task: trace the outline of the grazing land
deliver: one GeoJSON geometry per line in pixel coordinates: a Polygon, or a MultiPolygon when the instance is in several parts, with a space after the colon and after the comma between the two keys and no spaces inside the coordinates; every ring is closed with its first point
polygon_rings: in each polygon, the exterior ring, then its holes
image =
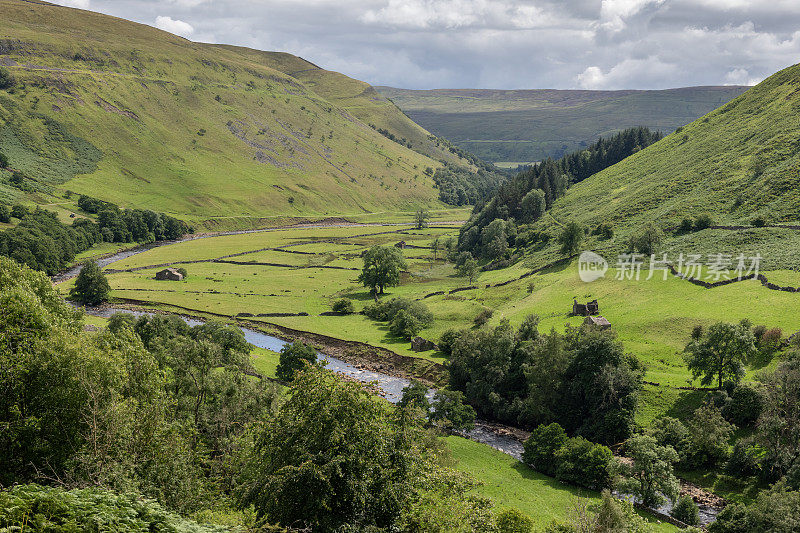
{"type": "MultiPolygon", "coordinates": [[[[573,301],[599,300],[601,314],[609,320],[626,349],[647,365],[646,382],[637,420],[644,424],[663,414],[681,417],[697,406],[703,394],[681,389],[691,379],[681,354],[695,325],[707,326],[717,321],[735,322],[746,318],[769,327],[780,327],[786,336],[800,329],[800,318],[786,311],[796,303],[796,294],[771,290],[753,280],[707,289],[660,271],[642,271],[641,280],[616,280],[618,270],[612,266],[603,278],[588,285],[579,279],[577,262],[563,262],[529,276],[536,254],[506,269],[479,273],[472,289],[468,280],[457,276],[452,264],[445,262],[442,250],[433,262],[432,243],[437,237],[442,244],[458,234],[454,225],[436,224],[419,231],[408,226],[363,226],[320,228],[292,228],[194,240],[151,250],[110,265],[109,278],[115,298],[190,313],[207,313],[242,318],[265,327],[272,325],[368,344],[435,363],[446,363],[446,357],[438,351],[413,352],[407,340],[391,335],[385,323],[374,321],[357,312],[373,301],[367,289],[357,282],[363,251],[374,245],[392,245],[403,240],[408,246],[401,251],[409,266],[400,286],[389,289],[385,299],[400,297],[423,301],[437,318],[420,335],[435,341],[450,328],[469,328],[482,309],[493,309],[492,326],[507,318],[516,327],[529,313],[541,316],[540,331],[580,324],[583,317],[570,316],[573,301]],[[155,281],[154,274],[166,265],[186,268],[190,275],[182,282],[155,281]],[[356,314],[341,316],[329,313],[333,302],[342,297],[354,300],[356,314]]],[[[764,270],[766,277],[780,284],[800,285],[796,270],[764,270]]],[[[774,361],[751,361],[749,379],[774,361]]],[[[744,231],[770,234],[770,227],[744,231]]]]}

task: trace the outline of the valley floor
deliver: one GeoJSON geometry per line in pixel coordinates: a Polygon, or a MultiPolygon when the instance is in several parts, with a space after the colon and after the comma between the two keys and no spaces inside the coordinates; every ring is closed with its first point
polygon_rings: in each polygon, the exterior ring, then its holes
{"type": "MultiPolygon", "coordinates": [[[[283,328],[357,342],[391,351],[412,362],[405,372],[430,375],[446,359],[439,351],[413,352],[408,341],[392,336],[385,325],[358,314],[342,316],[329,313],[332,303],[343,296],[354,300],[357,312],[372,301],[368,291],[357,283],[363,251],[374,244],[393,245],[403,241],[408,268],[400,286],[390,289],[385,298],[400,296],[424,301],[436,318],[434,325],[420,334],[435,341],[447,329],[471,327],[475,316],[486,307],[494,311],[490,326],[506,318],[516,325],[533,312],[541,317],[540,330],[581,324],[583,318],[570,315],[573,299],[583,302],[598,298],[601,314],[609,320],[626,347],[648,366],[637,421],[645,426],[662,414],[683,418],[698,406],[705,391],[694,391],[681,354],[694,325],[745,319],[783,329],[784,337],[800,329],[800,316],[788,311],[796,307],[797,293],[770,290],[757,281],[744,281],[708,290],[673,276],[657,272],[648,280],[646,270],[639,281],[617,279],[614,267],[603,278],[588,285],[579,279],[577,263],[565,261],[531,274],[531,264],[524,261],[506,269],[482,272],[472,284],[456,275],[451,264],[443,262],[441,250],[434,256],[432,245],[437,237],[440,243],[458,235],[458,224],[447,223],[465,216],[463,211],[432,221],[430,227],[418,231],[396,214],[383,225],[321,226],[296,227],[199,239],[153,249],[112,264],[107,268],[114,298],[124,302],[190,314],[242,319],[266,329],[283,328]],[[182,282],[155,281],[155,272],[167,266],[185,267],[190,275],[182,282]]],[[[542,485],[562,491],[552,508],[566,509],[574,492],[549,479],[541,480],[532,472],[525,474],[487,448],[480,459],[474,444],[453,437],[449,442],[456,459],[485,483],[483,490],[506,505],[520,507],[542,524],[561,517],[529,498],[542,497],[542,485]],[[498,469],[508,470],[501,477],[498,469]]],[[[800,286],[800,273],[787,270],[764,272],[770,280],[787,285],[800,286]]],[[[725,486],[725,480],[703,476],[695,481],[736,498],[741,488],[725,486]]],[[[276,354],[258,351],[255,356],[264,374],[273,374],[276,354]]],[[[753,379],[761,369],[773,367],[777,361],[759,360],[749,363],[747,379],[753,379]]],[[[377,216],[363,222],[376,223],[377,216]]],[[[66,292],[69,283],[60,286],[66,292]]]]}

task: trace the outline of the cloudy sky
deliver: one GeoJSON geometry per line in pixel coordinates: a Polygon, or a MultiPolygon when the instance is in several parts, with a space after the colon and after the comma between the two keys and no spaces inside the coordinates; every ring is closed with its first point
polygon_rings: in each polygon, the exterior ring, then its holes
{"type": "Polygon", "coordinates": [[[800,0],[292,0],[63,0],[56,3],[89,9],[149,24],[197,41],[227,43],[293,53],[317,64],[375,84],[411,88],[584,88],[588,89],[663,88],[697,85],[753,84],[780,69],[800,61],[800,0]]]}

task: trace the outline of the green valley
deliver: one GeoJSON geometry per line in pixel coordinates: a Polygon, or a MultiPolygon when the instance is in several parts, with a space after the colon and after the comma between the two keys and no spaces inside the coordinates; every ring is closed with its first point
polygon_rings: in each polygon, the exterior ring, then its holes
{"type": "MultiPolygon", "coordinates": [[[[246,46],[198,42],[121,18],[37,0],[0,1],[0,533],[89,531],[263,533],[650,533],[654,532],[789,533],[800,525],[800,264],[800,65],[789,66],[749,88],[737,85],[658,90],[417,90],[375,86],[315,64],[338,65],[370,81],[452,79],[476,58],[497,57],[471,79],[490,80],[512,64],[499,59],[520,42],[557,28],[544,6],[388,2],[384,7],[275,2],[265,6],[234,0],[92,3],[90,7],[128,16],[200,40],[222,37],[246,46]],[[464,49],[445,63],[433,53],[439,40],[455,38],[464,49]],[[494,42],[473,58],[465,38],[494,42]],[[281,42],[300,55],[254,48],[281,42]],[[294,32],[288,43],[276,24],[294,32]]],[[[627,45],[659,34],[686,6],[604,2],[596,19],[572,5],[559,6],[557,46],[525,48],[561,86],[652,87],[695,69],[695,62],[669,63],[645,47],[613,66],[601,62],[627,45]]],[[[717,83],[763,79],[730,60],[717,83]]],[[[767,20],[733,27],[726,17],[724,35],[758,33],[767,20]]],[[[697,39],[713,30],[683,26],[681,36],[697,39]]],[[[795,37],[760,41],[790,50],[795,37]]]]}

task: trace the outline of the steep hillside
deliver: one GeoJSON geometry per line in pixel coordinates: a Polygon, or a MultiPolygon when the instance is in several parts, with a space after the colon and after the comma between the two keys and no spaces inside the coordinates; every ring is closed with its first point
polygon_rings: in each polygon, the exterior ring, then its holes
{"type": "Polygon", "coordinates": [[[743,92],[747,87],[701,87],[648,91],[629,90],[619,91],[553,90],[408,90],[385,87],[376,87],[414,120],[437,135],[443,136],[484,159],[493,162],[529,162],[562,155],[582,148],[596,139],[633,126],[644,126],[667,133],[722,105],[743,92]]]}
{"type": "Polygon", "coordinates": [[[19,196],[21,188],[44,195],[69,189],[128,207],[145,207],[190,219],[305,214],[352,213],[435,204],[437,193],[424,169],[439,166],[439,159],[454,161],[456,157],[428,139],[428,134],[383,98],[370,96],[372,87],[342,75],[321,70],[295,56],[195,43],[150,27],[99,14],[32,1],[0,0],[0,64],[15,78],[15,86],[0,92],[0,151],[8,156],[11,167],[28,175],[22,187],[11,188],[7,171],[0,174],[0,200],[10,201],[19,196]],[[382,135],[375,128],[386,129],[432,159],[382,135]]]}
{"type": "Polygon", "coordinates": [[[398,107],[370,85],[337,72],[327,70],[296,56],[280,52],[267,52],[227,45],[218,45],[222,48],[233,51],[293,77],[315,92],[319,96],[345,110],[363,122],[372,126],[376,129],[389,131],[402,143],[415,150],[436,159],[462,165],[469,165],[466,161],[447,149],[442,142],[434,137],[426,130],[403,113],[398,107]]]}
{"type": "Polygon", "coordinates": [[[727,104],[617,164],[570,188],[565,197],[555,203],[551,213],[558,220],[575,220],[588,226],[602,222],[609,223],[625,233],[655,220],[663,227],[676,226],[683,218],[708,213],[719,224],[748,224],[758,216],[770,224],[800,221],[800,124],[797,119],[800,109],[800,65],[795,65],[777,73],[727,104]]]}

